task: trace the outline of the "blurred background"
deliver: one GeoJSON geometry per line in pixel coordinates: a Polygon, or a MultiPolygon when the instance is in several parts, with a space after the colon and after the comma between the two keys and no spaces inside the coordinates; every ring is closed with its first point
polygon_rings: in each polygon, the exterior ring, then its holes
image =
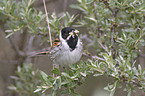
{"type": "MultiPolygon", "coordinates": [[[[19,57],[15,51],[14,51],[11,40],[10,40],[4,37],[7,35],[5,34],[3,26],[1,26],[0,29],[0,96],[15,96],[8,88],[8,86],[14,81],[9,77],[14,75],[16,75],[15,74],[18,64],[20,64],[20,62],[26,63],[27,62],[33,61],[33,65],[35,69],[39,69],[51,75],[52,63],[49,57],[47,56],[42,56],[31,58],[31,60],[29,59],[19,57]]],[[[103,90],[104,87],[111,81],[113,82],[111,78],[107,76],[103,76],[96,78],[92,76],[88,76],[85,82],[85,83],[80,86],[77,86],[77,92],[79,93],[83,96],[109,96],[109,94],[108,92],[103,90]]],[[[30,37],[30,35],[25,32],[21,34],[19,33],[17,33],[12,36],[13,42],[14,43],[19,47],[19,49],[24,51],[28,50],[28,49],[33,51],[36,50],[43,48],[45,48],[50,44],[41,45],[41,37],[39,36],[35,37],[30,37]],[[27,48],[27,46],[26,45],[30,42],[28,42],[30,39],[33,40],[33,46],[30,47],[32,48],[27,48]]],[[[57,14],[57,15],[61,15],[63,11],[64,12],[67,11],[71,14],[80,14],[82,13],[78,10],[72,9],[68,6],[71,4],[73,4],[78,3],[74,0],[46,0],[47,7],[47,11],[51,14],[54,10],[57,14]]],[[[44,12],[43,0],[38,0],[34,3],[34,7],[44,12]]],[[[127,96],[127,93],[123,91],[123,88],[119,89],[118,88],[114,96],[127,96]]],[[[137,62],[138,62],[143,66],[141,67],[145,68],[145,58],[141,56],[141,57],[138,58],[137,62]]],[[[132,96],[145,96],[143,92],[140,90],[136,90],[136,93],[133,93],[132,96]]],[[[95,54],[92,52],[94,51],[89,48],[87,48],[91,54],[95,54]]],[[[84,29],[79,29],[80,31],[85,33],[86,30],[84,29]]],[[[83,41],[83,42],[85,46],[85,41],[83,41]]],[[[144,50],[142,47],[141,49],[144,51],[144,50]]],[[[0,20],[0,24],[2,25],[1,22],[0,20]]]]}

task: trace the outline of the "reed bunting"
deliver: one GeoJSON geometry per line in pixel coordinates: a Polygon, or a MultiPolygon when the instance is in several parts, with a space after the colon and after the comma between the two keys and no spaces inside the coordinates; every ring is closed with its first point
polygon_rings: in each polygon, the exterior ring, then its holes
{"type": "Polygon", "coordinates": [[[80,59],[82,55],[83,51],[82,43],[79,38],[78,35],[79,31],[71,27],[66,27],[62,29],[59,35],[59,41],[57,38],[53,44],[54,45],[51,51],[50,52],[51,57],[54,61],[55,64],[63,66],[69,65],[77,63],[80,59]]]}

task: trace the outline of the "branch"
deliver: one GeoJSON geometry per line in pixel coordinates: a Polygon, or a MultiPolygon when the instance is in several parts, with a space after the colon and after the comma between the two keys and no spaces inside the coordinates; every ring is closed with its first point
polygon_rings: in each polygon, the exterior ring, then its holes
{"type": "MultiPolygon", "coordinates": [[[[135,85],[137,87],[142,87],[140,83],[138,82],[129,82],[131,85],[131,83],[135,85]]],[[[128,82],[128,79],[124,77],[119,78],[124,82],[126,82],[124,83],[128,82]]]]}
{"type": "Polygon", "coordinates": [[[117,26],[117,21],[116,23],[117,15],[118,11],[119,13],[119,9],[117,8],[114,10],[110,7],[108,2],[106,0],[102,0],[103,2],[112,13],[115,19],[115,23],[112,23],[111,32],[112,30],[111,39],[111,46],[113,47],[111,51],[112,51],[113,55],[113,59],[114,58],[118,55],[117,54],[116,48],[114,42],[114,37],[115,29],[117,26]],[[113,52],[114,52],[114,53],[113,54],[113,52]]]}
{"type": "Polygon", "coordinates": [[[116,19],[117,14],[119,11],[119,9],[117,8],[114,10],[110,7],[108,2],[106,0],[102,0],[103,2],[107,7],[113,14],[113,15],[116,19]]]}
{"type": "Polygon", "coordinates": [[[109,4],[106,0],[102,0],[103,2],[112,13],[114,14],[114,13],[113,9],[109,6],[109,4]]]}
{"type": "MultiPolygon", "coordinates": [[[[24,53],[20,51],[16,45],[15,44],[12,38],[10,36],[8,39],[13,49],[18,56],[24,56],[24,53]]],[[[1,27],[2,32],[6,35],[7,35],[5,31],[4,30],[4,25],[1,24],[0,29],[1,27]]]]}
{"type": "MultiPolygon", "coordinates": [[[[20,51],[16,45],[15,44],[12,38],[10,36],[8,39],[12,47],[18,56],[24,56],[24,53],[20,51]]],[[[4,33],[6,34],[5,31],[4,33]]]]}
{"type": "Polygon", "coordinates": [[[34,36],[30,36],[29,42],[28,45],[28,49],[29,51],[32,47],[33,42],[34,38],[34,36]]]}

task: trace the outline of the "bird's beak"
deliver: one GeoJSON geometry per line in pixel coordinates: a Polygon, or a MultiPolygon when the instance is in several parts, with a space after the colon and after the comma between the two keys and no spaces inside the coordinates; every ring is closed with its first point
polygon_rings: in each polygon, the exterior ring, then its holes
{"type": "Polygon", "coordinates": [[[79,32],[80,31],[76,30],[71,32],[68,34],[74,38],[75,35],[78,35],[79,32]]]}
{"type": "Polygon", "coordinates": [[[77,30],[75,30],[74,33],[77,34],[80,32],[77,30]]]}
{"type": "Polygon", "coordinates": [[[69,36],[73,36],[74,35],[73,31],[69,33],[69,36]]]}

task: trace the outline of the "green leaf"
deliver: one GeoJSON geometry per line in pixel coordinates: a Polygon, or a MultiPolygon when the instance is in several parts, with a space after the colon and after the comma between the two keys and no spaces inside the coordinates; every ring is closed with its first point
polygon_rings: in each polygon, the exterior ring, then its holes
{"type": "Polygon", "coordinates": [[[80,72],[81,75],[85,77],[86,77],[87,74],[85,70],[84,74],[83,72],[80,72]]]}
{"type": "MultiPolygon", "coordinates": [[[[73,76],[73,74],[74,74],[72,70],[69,70],[69,76],[73,76]]],[[[71,68],[73,68],[72,66],[71,68]]]]}
{"type": "Polygon", "coordinates": [[[52,73],[53,73],[57,75],[61,75],[61,73],[59,69],[55,68],[54,69],[53,71],[52,69],[52,73]]]}
{"type": "Polygon", "coordinates": [[[88,20],[95,22],[93,23],[97,23],[97,20],[95,18],[91,17],[85,17],[85,18],[90,19],[88,20]]]}
{"type": "Polygon", "coordinates": [[[36,93],[42,91],[42,89],[37,89],[33,92],[36,93]]]}
{"type": "Polygon", "coordinates": [[[17,80],[20,78],[16,76],[10,76],[10,78],[17,80]]]}
{"type": "Polygon", "coordinates": [[[117,84],[117,88],[122,88],[122,86],[121,82],[118,82],[117,84]]]}
{"type": "Polygon", "coordinates": [[[41,76],[43,81],[47,82],[48,81],[47,76],[48,78],[48,75],[42,71],[40,71],[40,76],[41,76]]]}
{"type": "Polygon", "coordinates": [[[19,66],[18,65],[17,70],[20,74],[21,70],[21,67],[19,66]]]}
{"type": "Polygon", "coordinates": [[[17,90],[16,86],[12,85],[7,87],[9,88],[7,89],[13,90],[17,90]]]}
{"type": "Polygon", "coordinates": [[[106,90],[110,92],[110,96],[114,96],[115,91],[116,87],[118,81],[115,81],[114,84],[110,85],[108,83],[108,86],[104,87],[104,90],[106,90]]]}
{"type": "Polygon", "coordinates": [[[62,72],[61,74],[66,77],[68,78],[72,78],[66,73],[62,72]]]}
{"type": "Polygon", "coordinates": [[[60,93],[63,94],[69,93],[69,88],[68,88],[61,90],[60,93]]]}
{"type": "Polygon", "coordinates": [[[97,73],[99,74],[95,74],[92,76],[99,77],[97,76],[102,76],[104,74],[101,73],[97,73]]]}
{"type": "Polygon", "coordinates": [[[142,73],[142,69],[140,64],[138,64],[138,68],[140,75],[142,73]]]}
{"type": "Polygon", "coordinates": [[[139,11],[143,11],[141,10],[145,8],[145,3],[143,4],[141,4],[137,9],[136,7],[135,12],[139,11]]]}
{"type": "Polygon", "coordinates": [[[8,38],[14,34],[14,32],[9,33],[7,36],[6,34],[6,38],[8,38]]]}
{"type": "Polygon", "coordinates": [[[67,84],[71,82],[70,80],[65,80],[67,81],[61,82],[61,85],[63,85],[67,84]]]}

